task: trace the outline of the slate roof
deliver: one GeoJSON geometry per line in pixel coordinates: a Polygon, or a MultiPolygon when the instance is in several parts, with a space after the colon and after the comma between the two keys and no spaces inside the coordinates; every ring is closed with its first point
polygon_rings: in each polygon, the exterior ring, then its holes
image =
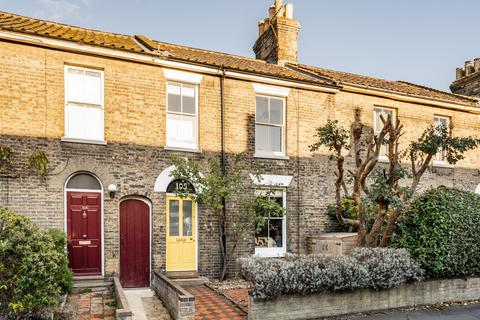
{"type": "Polygon", "coordinates": [[[425,98],[436,99],[466,104],[477,104],[477,99],[450,93],[402,81],[392,81],[300,64],[289,64],[282,66],[267,63],[261,60],[218,52],[171,44],[153,40],[141,35],[133,36],[77,27],[59,23],[27,17],[0,11],[0,29],[27,34],[69,41],[96,46],[119,50],[152,55],[157,55],[165,59],[228,69],[240,72],[251,73],[269,77],[317,85],[336,87],[343,84],[349,84],[361,86],[373,89],[385,90],[425,98]]]}

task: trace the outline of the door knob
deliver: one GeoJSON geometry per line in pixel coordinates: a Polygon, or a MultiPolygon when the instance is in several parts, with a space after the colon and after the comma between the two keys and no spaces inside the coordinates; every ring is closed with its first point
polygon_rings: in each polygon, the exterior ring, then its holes
{"type": "Polygon", "coordinates": [[[85,234],[84,233],[83,238],[87,238],[87,235],[85,234]]]}

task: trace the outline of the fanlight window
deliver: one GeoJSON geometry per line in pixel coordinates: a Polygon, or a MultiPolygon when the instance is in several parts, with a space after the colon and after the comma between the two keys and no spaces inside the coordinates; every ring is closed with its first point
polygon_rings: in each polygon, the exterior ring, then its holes
{"type": "Polygon", "coordinates": [[[66,188],[69,189],[75,189],[96,190],[101,190],[101,186],[99,182],[96,178],[91,175],[87,174],[78,174],[74,176],[68,181],[66,188]]]}

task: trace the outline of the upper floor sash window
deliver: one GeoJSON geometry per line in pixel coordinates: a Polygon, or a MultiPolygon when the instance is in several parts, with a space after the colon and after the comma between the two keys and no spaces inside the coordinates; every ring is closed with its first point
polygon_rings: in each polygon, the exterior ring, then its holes
{"type": "Polygon", "coordinates": [[[166,140],[167,147],[198,150],[198,109],[197,86],[192,84],[187,84],[175,82],[167,82],[167,118],[166,131],[167,135],[166,140]]]}
{"type": "MultiPolygon", "coordinates": [[[[434,119],[434,125],[435,127],[440,129],[440,126],[445,126],[449,131],[450,129],[450,120],[448,117],[440,116],[435,116],[434,119]]],[[[446,155],[444,150],[440,148],[434,158],[434,163],[441,164],[445,164],[446,162],[446,155]]]]}
{"type": "Polygon", "coordinates": [[[73,139],[97,141],[104,141],[104,76],[103,71],[98,70],[69,66],[65,66],[65,137],[73,139]]]}
{"type": "Polygon", "coordinates": [[[255,156],[285,156],[285,100],[286,99],[266,96],[258,95],[256,97],[256,110],[255,133],[255,156]]]}
{"type": "MultiPolygon", "coordinates": [[[[394,109],[382,108],[375,108],[374,111],[374,135],[376,136],[380,134],[384,127],[384,125],[381,119],[382,115],[385,121],[386,121],[390,115],[393,124],[394,123],[396,122],[396,116],[395,111],[394,109]]],[[[388,147],[386,143],[384,143],[381,147],[379,155],[379,158],[383,160],[387,160],[388,158],[388,147]]],[[[388,140],[388,135],[386,135],[384,141],[387,142],[388,140]]]]}

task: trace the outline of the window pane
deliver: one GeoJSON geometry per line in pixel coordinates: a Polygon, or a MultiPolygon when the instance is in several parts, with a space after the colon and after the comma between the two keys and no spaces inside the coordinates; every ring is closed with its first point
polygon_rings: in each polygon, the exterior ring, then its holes
{"type": "Polygon", "coordinates": [[[270,101],[270,123],[272,124],[283,125],[283,109],[284,100],[282,99],[271,98],[270,101]]]}
{"type": "Polygon", "coordinates": [[[167,145],[176,147],[195,148],[196,146],[196,116],[191,116],[172,114],[167,114],[167,145]]]}
{"type": "Polygon", "coordinates": [[[268,220],[267,218],[264,225],[259,232],[256,233],[255,242],[256,247],[268,247],[268,220]]]}
{"type": "Polygon", "coordinates": [[[102,90],[101,73],[94,71],[87,71],[69,68],[67,74],[67,88],[66,97],[67,101],[90,104],[102,105],[102,90]]]}
{"type": "Polygon", "coordinates": [[[258,122],[265,123],[269,123],[268,104],[268,98],[259,96],[257,96],[256,99],[256,121],[258,122]]]}
{"type": "Polygon", "coordinates": [[[97,179],[92,176],[88,174],[77,174],[68,181],[66,188],[71,189],[75,189],[96,190],[101,190],[101,186],[97,179]]]}
{"type": "Polygon", "coordinates": [[[183,236],[192,236],[193,221],[192,208],[192,201],[190,200],[184,200],[183,203],[183,236]]]}
{"type": "Polygon", "coordinates": [[[71,104],[66,107],[67,116],[67,130],[66,137],[73,138],[91,140],[96,140],[100,141],[104,140],[103,129],[103,108],[87,107],[71,104]]]}
{"type": "Polygon", "coordinates": [[[195,107],[195,87],[190,85],[182,85],[182,91],[181,89],[182,97],[183,108],[182,112],[185,113],[192,114],[196,114],[195,107]]]}
{"type": "Polygon", "coordinates": [[[283,227],[284,219],[270,219],[269,222],[269,247],[283,247],[283,227]]]}
{"type": "Polygon", "coordinates": [[[167,106],[168,111],[175,112],[181,112],[181,98],[180,91],[181,93],[180,87],[182,87],[178,84],[176,84],[168,83],[167,87],[168,101],[168,108],[167,106]]]}
{"type": "Polygon", "coordinates": [[[269,127],[270,145],[270,151],[277,152],[282,152],[282,128],[278,127],[269,127]]]}
{"type": "Polygon", "coordinates": [[[169,235],[172,236],[179,236],[179,201],[177,200],[170,200],[169,207],[169,235]]]}
{"type": "Polygon", "coordinates": [[[256,125],[255,136],[255,140],[256,150],[259,151],[270,151],[269,134],[269,126],[260,125],[256,125]]]}

